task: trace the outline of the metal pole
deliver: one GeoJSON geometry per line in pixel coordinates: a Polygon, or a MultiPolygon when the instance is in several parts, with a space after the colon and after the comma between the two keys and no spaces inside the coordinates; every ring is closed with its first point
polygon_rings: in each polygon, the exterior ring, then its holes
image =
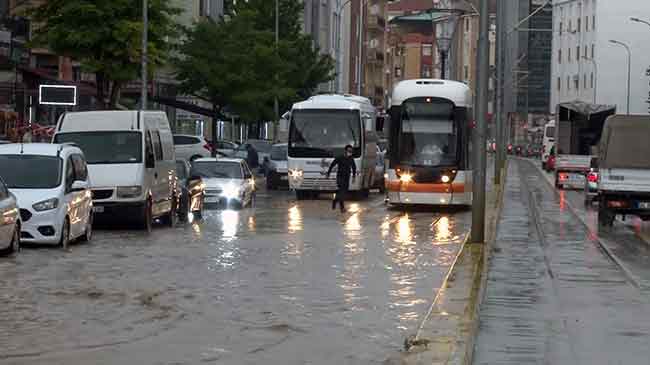
{"type": "MultiPolygon", "coordinates": [[[[277,92],[274,99],[274,111],[273,132],[273,139],[278,141],[278,135],[279,113],[279,102],[277,92]]],[[[275,0],[275,37],[276,53],[280,52],[279,51],[279,0],[275,0]]],[[[276,89],[278,85],[278,77],[277,72],[275,76],[276,82],[276,89]]]]}
{"type": "Polygon", "coordinates": [[[359,2],[360,8],[359,6],[358,23],[358,52],[357,75],[357,95],[362,96],[362,77],[363,79],[362,70],[362,63],[363,31],[363,25],[364,1],[360,0],[359,2]]]}
{"type": "Polygon", "coordinates": [[[475,156],[475,163],[473,177],[472,229],[471,232],[471,241],[474,243],[483,243],[485,240],[485,225],[486,169],[486,144],[488,97],[489,69],[489,13],[488,0],[481,0],[480,16],[479,39],[477,57],[477,97],[476,108],[477,122],[474,132],[473,149],[475,156]]]}
{"type": "Polygon", "coordinates": [[[627,95],[627,113],[629,116],[630,112],[630,94],[631,72],[631,50],[629,46],[625,43],[615,40],[610,40],[610,43],[624,47],[626,49],[628,56],[628,68],[627,95]]]}
{"type": "Polygon", "coordinates": [[[440,51],[441,59],[441,79],[443,79],[443,81],[446,77],[446,52],[444,51],[440,51]]]}
{"type": "Polygon", "coordinates": [[[503,85],[502,70],[505,21],[503,14],[503,4],[497,1],[496,6],[497,15],[496,20],[497,24],[496,29],[497,33],[496,40],[496,53],[495,76],[494,74],[496,96],[495,101],[496,117],[494,125],[495,129],[496,143],[494,169],[494,185],[501,185],[501,178],[502,168],[504,164],[503,160],[504,156],[501,152],[501,147],[504,142],[503,134],[502,107],[503,90],[502,89],[503,85]]]}
{"type": "Polygon", "coordinates": [[[148,102],[147,97],[148,92],[147,87],[148,82],[147,79],[147,64],[148,42],[148,0],[142,0],[143,22],[142,46],[141,65],[142,69],[141,82],[141,110],[146,110],[148,102]]]}

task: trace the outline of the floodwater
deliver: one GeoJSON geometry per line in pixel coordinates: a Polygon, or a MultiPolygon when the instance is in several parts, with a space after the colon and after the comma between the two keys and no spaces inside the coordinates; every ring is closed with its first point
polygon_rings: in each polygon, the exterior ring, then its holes
{"type": "Polygon", "coordinates": [[[387,210],[380,195],[374,193],[369,200],[349,203],[347,214],[332,211],[328,200],[295,201],[289,192],[259,192],[255,208],[207,211],[204,220],[171,228],[156,227],[150,236],[138,231],[107,229],[96,231],[93,243],[73,246],[67,253],[55,248],[24,248],[18,255],[0,260],[0,364],[380,364],[400,350],[405,337],[415,332],[468,232],[471,214],[466,211],[435,211],[431,209],[407,212],[387,210]]]}

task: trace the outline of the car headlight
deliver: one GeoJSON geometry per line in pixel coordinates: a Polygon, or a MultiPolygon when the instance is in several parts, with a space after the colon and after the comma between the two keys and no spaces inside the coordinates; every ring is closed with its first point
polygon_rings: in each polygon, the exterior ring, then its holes
{"type": "Polygon", "coordinates": [[[134,198],[140,196],[142,193],[142,187],[140,186],[125,186],[123,187],[117,187],[117,196],[120,198],[134,198]]]}
{"type": "Polygon", "coordinates": [[[444,183],[449,183],[451,179],[450,178],[448,175],[442,175],[441,180],[444,183]]]}
{"type": "Polygon", "coordinates": [[[235,198],[239,196],[241,191],[240,187],[233,184],[230,184],[223,187],[221,195],[227,198],[227,199],[231,199],[235,198]]]}
{"type": "Polygon", "coordinates": [[[36,203],[32,205],[33,209],[38,212],[46,211],[55,209],[58,207],[59,201],[57,198],[52,198],[47,200],[36,203]]]}
{"type": "Polygon", "coordinates": [[[303,174],[303,171],[298,169],[290,169],[288,173],[290,177],[295,178],[302,178],[303,174]]]}
{"type": "Polygon", "coordinates": [[[413,180],[413,176],[412,175],[408,173],[405,173],[400,176],[400,178],[401,182],[405,183],[409,183],[413,180]]]}

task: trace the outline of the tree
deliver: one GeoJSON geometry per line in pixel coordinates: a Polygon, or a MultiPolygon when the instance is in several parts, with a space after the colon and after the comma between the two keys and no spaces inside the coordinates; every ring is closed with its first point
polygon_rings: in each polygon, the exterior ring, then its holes
{"type": "Polygon", "coordinates": [[[225,19],[201,21],[185,35],[187,39],[180,49],[180,56],[176,62],[177,77],[181,82],[181,90],[212,102],[218,113],[224,105],[247,121],[273,120],[273,101],[277,95],[283,107],[287,107],[293,102],[311,95],[319,84],[332,79],[333,61],[329,56],[319,54],[310,37],[301,33],[300,15],[303,4],[297,0],[281,0],[280,42],[277,48],[275,42],[275,2],[266,0],[251,0],[237,3],[225,19]]]}
{"type": "MultiPolygon", "coordinates": [[[[142,8],[139,1],[127,0],[50,0],[28,11],[33,21],[39,25],[35,32],[32,43],[47,47],[55,53],[80,61],[86,71],[96,73],[97,95],[100,105],[105,106],[105,91],[110,89],[109,107],[115,107],[119,100],[121,87],[127,82],[138,78],[141,72],[140,59],[142,52],[142,8]]],[[[179,35],[179,27],[172,18],[180,13],[180,9],[175,8],[166,0],[149,0],[148,56],[149,72],[152,76],[156,68],[164,64],[172,46],[171,41],[179,35]]]]}

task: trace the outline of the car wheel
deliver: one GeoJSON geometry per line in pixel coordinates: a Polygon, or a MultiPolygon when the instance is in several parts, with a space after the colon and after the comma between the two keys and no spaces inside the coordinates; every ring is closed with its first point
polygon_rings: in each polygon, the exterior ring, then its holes
{"type": "Polygon", "coordinates": [[[70,224],[68,218],[66,217],[63,224],[61,232],[61,237],[59,243],[59,245],[62,249],[67,250],[70,242],[70,224]]]}
{"type": "Polygon", "coordinates": [[[8,254],[11,254],[20,250],[20,242],[21,228],[19,223],[16,225],[12,239],[8,248],[8,254]]]}
{"type": "Polygon", "coordinates": [[[169,212],[163,219],[164,224],[168,226],[173,228],[176,225],[178,217],[178,202],[177,204],[178,199],[174,197],[172,200],[172,206],[170,211],[169,212]]]}
{"type": "Polygon", "coordinates": [[[151,199],[148,199],[145,204],[142,215],[141,220],[141,225],[142,229],[149,233],[152,231],[153,216],[152,209],[152,204],[151,199]]]}
{"type": "Polygon", "coordinates": [[[90,213],[87,224],[85,230],[85,231],[81,238],[81,242],[90,242],[92,239],[93,229],[92,224],[93,226],[93,213],[90,213]]]}

